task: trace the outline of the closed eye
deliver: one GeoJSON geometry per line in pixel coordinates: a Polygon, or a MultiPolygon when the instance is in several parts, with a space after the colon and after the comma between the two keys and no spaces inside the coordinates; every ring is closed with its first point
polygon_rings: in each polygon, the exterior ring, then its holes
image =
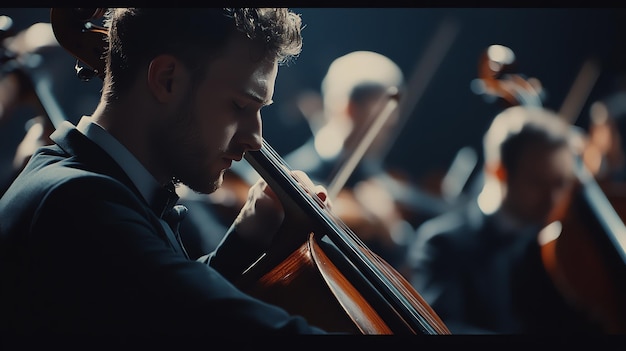
{"type": "Polygon", "coordinates": [[[246,108],[246,106],[243,106],[239,103],[235,101],[233,101],[233,106],[234,106],[236,110],[241,111],[245,110],[246,108]]]}

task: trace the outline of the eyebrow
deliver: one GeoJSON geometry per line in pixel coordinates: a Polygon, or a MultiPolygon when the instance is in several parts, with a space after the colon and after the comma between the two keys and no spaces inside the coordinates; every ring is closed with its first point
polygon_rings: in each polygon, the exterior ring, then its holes
{"type": "Polygon", "coordinates": [[[274,101],[270,99],[271,100],[265,100],[260,97],[253,92],[247,91],[246,91],[242,94],[253,100],[257,102],[263,106],[268,106],[274,103],[274,101]]]}

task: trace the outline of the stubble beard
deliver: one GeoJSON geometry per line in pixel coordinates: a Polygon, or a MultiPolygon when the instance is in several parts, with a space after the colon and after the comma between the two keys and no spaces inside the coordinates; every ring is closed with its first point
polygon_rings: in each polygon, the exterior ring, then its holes
{"type": "Polygon", "coordinates": [[[181,182],[191,189],[195,192],[203,194],[210,194],[216,191],[222,186],[224,177],[224,169],[217,174],[202,172],[207,168],[196,169],[188,166],[193,163],[188,161],[186,162],[182,161],[179,165],[184,168],[186,177],[181,178],[181,182]]]}
{"type": "Polygon", "coordinates": [[[193,106],[194,106],[194,94],[188,94],[185,100],[181,102],[179,109],[180,113],[176,118],[171,130],[165,133],[169,133],[163,137],[170,141],[169,145],[176,145],[166,149],[167,157],[175,176],[178,181],[197,193],[208,194],[215,192],[222,184],[224,171],[214,174],[210,164],[207,165],[208,160],[198,160],[198,157],[194,157],[193,151],[204,144],[196,141],[203,139],[201,135],[195,134],[193,106]]]}

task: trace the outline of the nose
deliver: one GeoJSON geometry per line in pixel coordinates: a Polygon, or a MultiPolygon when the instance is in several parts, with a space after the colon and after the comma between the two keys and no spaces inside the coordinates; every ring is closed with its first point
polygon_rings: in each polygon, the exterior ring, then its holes
{"type": "Polygon", "coordinates": [[[241,132],[242,138],[242,143],[246,146],[244,146],[246,151],[257,151],[261,149],[263,143],[262,130],[262,120],[260,110],[254,118],[249,119],[250,123],[246,123],[241,132]]]}

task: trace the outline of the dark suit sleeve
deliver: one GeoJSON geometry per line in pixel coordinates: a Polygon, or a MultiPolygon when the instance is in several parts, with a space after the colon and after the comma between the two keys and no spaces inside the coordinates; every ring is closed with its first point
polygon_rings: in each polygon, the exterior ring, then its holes
{"type": "MultiPolygon", "coordinates": [[[[157,235],[158,231],[134,197],[118,183],[91,178],[71,181],[49,193],[38,209],[30,235],[32,239],[30,251],[33,258],[30,264],[34,278],[28,290],[34,292],[32,307],[42,316],[36,323],[55,329],[126,332],[217,334],[250,333],[284,333],[315,334],[323,331],[307,324],[303,318],[289,315],[286,311],[253,298],[241,292],[211,266],[187,259],[174,251],[157,235]]],[[[237,255],[235,249],[231,248],[229,253],[237,255]]]]}
{"type": "Polygon", "coordinates": [[[259,258],[262,252],[258,247],[250,245],[239,237],[233,226],[231,226],[221,242],[214,251],[197,259],[198,261],[209,265],[218,271],[230,281],[235,281],[242,273],[246,269],[257,259],[259,258]]]}

